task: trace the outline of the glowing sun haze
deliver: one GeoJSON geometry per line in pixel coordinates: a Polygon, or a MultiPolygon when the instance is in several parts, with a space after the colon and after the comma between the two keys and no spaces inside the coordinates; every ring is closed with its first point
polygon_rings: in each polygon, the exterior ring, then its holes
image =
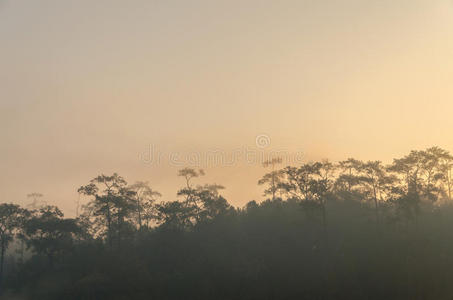
{"type": "MultiPolygon", "coordinates": [[[[305,160],[327,158],[335,160],[347,158],[391,160],[410,151],[434,145],[453,150],[453,2],[445,0],[266,1],[262,0],[222,1],[100,1],[48,1],[0,0],[0,198],[2,202],[27,203],[26,193],[43,192],[48,203],[61,205],[68,214],[73,214],[77,188],[99,174],[117,172],[129,181],[146,180],[168,200],[175,199],[177,189],[184,182],[175,175],[184,156],[220,150],[228,155],[244,148],[260,151],[255,138],[264,134],[270,138],[266,150],[279,149],[291,154],[303,152],[305,160]],[[153,163],[144,158],[152,147],[165,157],[176,153],[180,161],[153,163]]],[[[261,165],[238,160],[231,164],[205,167],[207,175],[198,183],[218,183],[226,186],[225,195],[232,204],[241,205],[253,199],[262,200],[262,189],[256,182],[265,171],[261,165]]]]}

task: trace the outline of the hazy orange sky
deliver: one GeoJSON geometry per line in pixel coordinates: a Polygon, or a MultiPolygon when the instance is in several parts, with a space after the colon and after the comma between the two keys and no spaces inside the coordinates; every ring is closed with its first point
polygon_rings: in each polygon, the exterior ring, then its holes
{"type": "Polygon", "coordinates": [[[185,165],[196,165],[189,158],[197,155],[207,173],[198,183],[217,182],[226,186],[225,195],[232,204],[241,205],[252,199],[261,200],[262,189],[256,183],[264,171],[257,162],[247,163],[243,152],[286,151],[288,157],[302,152],[305,160],[328,158],[335,160],[347,158],[391,160],[412,150],[437,145],[453,151],[453,2],[449,0],[336,0],[267,1],[263,0],[221,1],[166,1],[60,0],[49,1],[0,0],[0,201],[27,204],[26,193],[43,192],[48,203],[60,205],[70,215],[74,213],[78,187],[99,174],[117,172],[129,181],[146,180],[164,195],[163,200],[173,200],[182,180],[176,177],[177,169],[185,165]],[[208,165],[203,160],[204,154],[222,150],[224,156],[241,156],[227,164],[208,165]],[[161,162],[148,161],[146,154],[151,149],[162,155],[161,162]],[[256,146],[256,136],[266,135],[268,144],[263,149],[256,146]]]}

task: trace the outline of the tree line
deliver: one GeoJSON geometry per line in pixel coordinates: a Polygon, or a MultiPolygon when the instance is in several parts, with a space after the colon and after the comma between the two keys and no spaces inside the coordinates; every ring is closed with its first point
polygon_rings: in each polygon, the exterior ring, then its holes
{"type": "Polygon", "coordinates": [[[27,208],[8,203],[0,203],[0,294],[8,299],[145,299],[453,299],[453,240],[452,179],[453,155],[437,146],[424,150],[415,150],[387,165],[379,161],[362,161],[350,158],[336,163],[325,160],[280,168],[281,158],[272,158],[262,164],[269,171],[257,182],[264,187],[265,202],[250,201],[243,208],[234,208],[222,195],[223,186],[216,184],[200,184],[204,171],[190,168],[181,169],[178,173],[185,183],[177,192],[176,200],[167,202],[158,201],[161,195],[146,182],[127,183],[119,174],[97,176],[77,190],[87,201],[75,218],[65,218],[59,207],[38,203],[39,193],[32,193],[33,205],[27,208]]]}

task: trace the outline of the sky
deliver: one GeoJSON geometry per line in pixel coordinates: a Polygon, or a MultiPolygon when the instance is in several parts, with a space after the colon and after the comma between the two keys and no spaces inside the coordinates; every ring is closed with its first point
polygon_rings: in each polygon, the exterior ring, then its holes
{"type": "Polygon", "coordinates": [[[85,0],[0,0],[0,201],[28,204],[27,193],[40,192],[48,204],[58,205],[69,215],[74,215],[77,188],[99,174],[120,173],[129,183],[142,179],[162,193],[165,201],[176,200],[176,191],[185,182],[176,176],[178,169],[186,166],[205,169],[206,175],[193,183],[217,183],[225,186],[224,196],[235,206],[241,206],[251,200],[262,201],[263,188],[256,183],[266,170],[259,164],[273,153],[282,156],[284,163],[296,165],[306,161],[321,159],[341,160],[350,157],[365,160],[381,160],[388,163],[414,149],[423,149],[435,145],[453,151],[453,2],[449,0],[287,0],[147,1],[85,0]]]}

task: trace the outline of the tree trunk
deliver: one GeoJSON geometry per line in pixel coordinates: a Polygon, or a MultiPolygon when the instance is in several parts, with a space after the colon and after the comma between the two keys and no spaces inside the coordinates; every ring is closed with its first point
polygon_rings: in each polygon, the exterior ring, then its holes
{"type": "Polygon", "coordinates": [[[374,194],[375,210],[376,225],[380,224],[379,223],[379,210],[377,197],[376,188],[375,186],[373,189],[374,194]]]}
{"type": "Polygon", "coordinates": [[[3,280],[4,264],[4,260],[6,249],[5,237],[4,239],[2,236],[1,241],[1,246],[0,263],[0,295],[2,294],[3,290],[2,282],[3,280]]]}
{"type": "MultiPolygon", "coordinates": [[[[118,249],[122,248],[121,247],[121,229],[122,221],[122,217],[123,216],[119,215],[118,216],[118,239],[117,243],[118,245],[118,249]]],[[[119,212],[119,214],[123,213],[121,212],[119,212]]]]}
{"type": "Polygon", "coordinates": [[[326,249],[328,246],[328,236],[327,223],[327,219],[326,212],[325,203],[323,203],[321,204],[322,208],[322,212],[323,226],[324,237],[326,249]]]}
{"type": "Polygon", "coordinates": [[[107,232],[108,230],[107,235],[109,236],[107,236],[110,248],[111,250],[112,246],[112,239],[111,222],[111,218],[110,207],[108,203],[107,205],[107,232]]]}
{"type": "Polygon", "coordinates": [[[324,245],[323,249],[322,249],[324,257],[323,271],[324,275],[324,289],[325,293],[323,298],[326,299],[331,298],[329,297],[330,285],[330,262],[329,255],[330,257],[329,248],[328,232],[327,225],[327,219],[325,202],[321,200],[322,216],[323,225],[324,245]]]}
{"type": "Polygon", "coordinates": [[[142,228],[141,212],[141,205],[139,197],[137,200],[138,210],[138,215],[139,229],[141,232],[142,228]]]}
{"type": "Polygon", "coordinates": [[[274,169],[273,167],[272,174],[272,200],[275,201],[275,176],[274,169]]]}
{"type": "Polygon", "coordinates": [[[448,198],[450,202],[451,200],[451,172],[449,169],[447,172],[447,178],[448,194],[448,198]]]}
{"type": "Polygon", "coordinates": [[[23,263],[24,263],[24,255],[25,247],[25,243],[23,239],[21,239],[20,257],[20,262],[23,263]]]}

